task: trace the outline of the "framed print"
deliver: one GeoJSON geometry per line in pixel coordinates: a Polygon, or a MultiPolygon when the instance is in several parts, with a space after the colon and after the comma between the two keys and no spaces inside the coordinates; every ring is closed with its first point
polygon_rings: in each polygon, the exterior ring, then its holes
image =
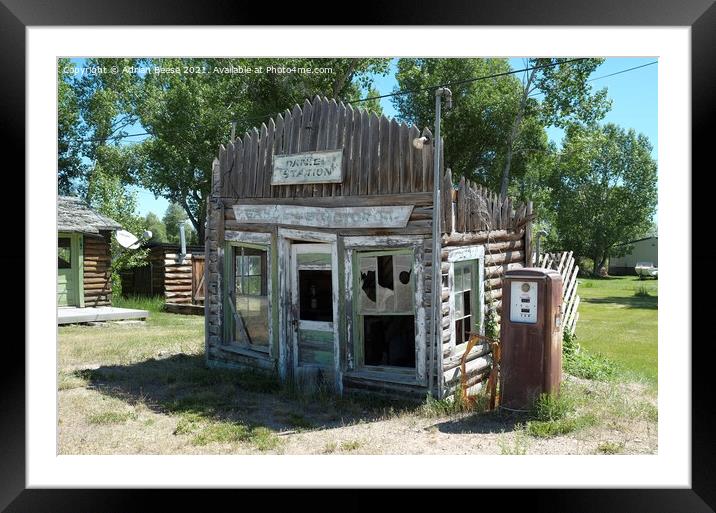
{"type": "MultiPolygon", "coordinates": [[[[226,493],[237,499],[250,488],[432,488],[430,497],[448,505],[451,488],[467,489],[461,504],[484,504],[479,492],[545,510],[712,511],[716,503],[709,375],[708,331],[698,338],[694,321],[708,318],[704,279],[711,263],[708,250],[692,244],[708,214],[691,216],[692,205],[707,205],[713,178],[700,161],[710,147],[716,8],[707,0],[655,6],[640,2],[532,2],[471,6],[450,2],[362,6],[349,27],[332,19],[324,7],[288,6],[279,13],[216,3],[134,5],[63,1],[46,4],[1,0],[3,155],[19,155],[26,179],[8,169],[8,196],[26,201],[5,211],[24,214],[24,252],[8,248],[9,291],[25,290],[26,346],[8,342],[0,406],[0,506],[8,511],[98,509],[113,500],[124,509],[140,508],[147,495],[187,500],[182,488],[238,488],[226,493]],[[586,391],[569,406],[529,392],[530,407],[505,402],[496,428],[440,416],[472,393],[490,394],[498,367],[492,318],[500,313],[503,332],[549,326],[562,348],[577,324],[581,296],[582,310],[612,302],[602,321],[618,327],[615,339],[649,319],[649,344],[628,351],[636,366],[653,366],[599,407],[637,411],[639,427],[594,419],[597,410],[582,412],[587,397],[606,393],[570,367],[568,387],[586,391]],[[650,189],[651,197],[631,208],[649,210],[654,233],[609,242],[656,242],[662,230],[661,301],[652,276],[594,296],[617,270],[640,246],[571,256],[577,237],[561,248],[548,231],[559,223],[577,232],[576,211],[600,208],[580,195],[572,215],[538,224],[539,198],[523,192],[547,165],[559,170],[539,190],[564,205],[575,199],[569,174],[591,154],[633,150],[649,172],[612,179],[630,192],[610,208],[612,216],[650,189]],[[587,121],[527,140],[521,119],[538,124],[552,112],[598,110],[600,79],[638,71],[654,77],[629,98],[652,98],[653,146],[617,127],[609,130],[587,121]],[[519,116],[493,102],[475,108],[484,124],[467,128],[449,114],[493,90],[461,87],[475,82],[508,86],[524,96],[519,116]],[[515,123],[508,149],[459,157],[449,137],[468,143],[489,126],[507,134],[515,123]],[[581,88],[595,81],[592,98],[570,82],[571,96],[549,95],[549,79],[566,87],[557,71],[567,65],[582,66],[581,88]],[[546,312],[548,285],[528,290],[531,266],[563,283],[552,318],[546,312]],[[153,202],[133,225],[120,207],[127,185],[153,202]],[[93,127],[63,133],[62,84],[76,83],[78,110],[68,125],[93,127]],[[321,77],[353,59],[335,93],[356,87],[336,102],[322,93],[321,77]],[[64,326],[59,316],[89,308],[120,317],[81,319],[90,326],[64,326]],[[424,63],[494,59],[495,63],[472,72],[424,63]],[[71,167],[124,172],[84,184],[72,174],[71,167]],[[511,169],[523,188],[489,178],[486,169],[511,169]],[[103,132],[133,143],[88,149],[103,132]],[[528,161],[526,142],[552,152],[549,161],[528,161]],[[596,425],[602,430],[588,441],[559,436],[596,425]],[[78,186],[92,203],[61,206],[78,186]],[[388,447],[381,429],[399,432],[405,441],[388,447]],[[619,59],[619,66],[591,75],[604,59],[619,59]],[[144,285],[161,305],[135,300],[144,285]],[[338,403],[333,396],[353,393],[368,400],[338,403]],[[545,71],[539,77],[541,89],[530,89],[529,71],[545,71]],[[501,302],[502,280],[515,275],[511,291],[501,302]],[[600,129],[601,147],[583,143],[600,129]],[[145,265],[120,263],[142,252],[145,265]],[[60,337],[86,346],[60,347],[60,337]],[[543,418],[531,417],[534,408],[550,410],[543,418]],[[595,278],[577,275],[588,264],[595,278]],[[573,444],[560,452],[553,440],[573,444]],[[141,493],[114,488],[153,488],[141,493]],[[433,330],[428,319],[443,318],[433,330]],[[409,397],[423,406],[403,405],[409,397]]],[[[501,372],[520,364],[501,338],[501,372]]],[[[594,372],[617,372],[596,357],[579,362],[594,372]]],[[[564,366],[563,350],[538,357],[564,366]]],[[[601,217],[600,236],[616,221],[601,217]]]]}

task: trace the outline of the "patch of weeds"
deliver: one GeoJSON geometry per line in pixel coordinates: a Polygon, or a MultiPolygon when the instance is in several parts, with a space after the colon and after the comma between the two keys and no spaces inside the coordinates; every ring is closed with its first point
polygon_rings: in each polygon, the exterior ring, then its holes
{"type": "Polygon", "coordinates": [[[596,418],[591,414],[574,417],[563,418],[558,420],[546,421],[531,421],[527,422],[526,429],[528,433],[532,436],[540,438],[547,438],[562,435],[582,429],[596,424],[596,418]]]}
{"type": "Polygon", "coordinates": [[[574,401],[572,397],[565,393],[560,394],[541,394],[533,407],[533,415],[536,420],[541,421],[553,421],[562,419],[574,410],[574,401]]]}
{"type": "Polygon", "coordinates": [[[606,441],[599,444],[597,448],[597,451],[603,454],[608,455],[618,454],[622,452],[624,448],[624,442],[614,442],[606,441]]]}
{"type": "Polygon", "coordinates": [[[524,426],[520,424],[518,424],[515,429],[512,439],[505,439],[508,437],[503,433],[502,437],[497,441],[502,455],[526,455],[529,447],[529,440],[525,433],[524,426]]]}
{"type": "Polygon", "coordinates": [[[327,442],[324,447],[322,453],[325,454],[330,454],[334,453],[337,449],[337,443],[334,441],[330,441],[332,442],[327,442]]]}
{"type": "Polygon", "coordinates": [[[651,296],[650,291],[650,287],[644,284],[641,284],[634,288],[634,296],[639,297],[649,297],[651,296]]]}
{"type": "Polygon", "coordinates": [[[528,434],[535,437],[546,438],[566,434],[596,424],[597,418],[592,414],[575,415],[575,406],[576,398],[566,389],[562,394],[541,394],[534,406],[531,415],[533,420],[528,421],[525,427],[528,434]]]}
{"type": "Polygon", "coordinates": [[[100,425],[109,424],[119,424],[127,422],[129,420],[134,420],[137,418],[137,414],[133,412],[104,412],[102,413],[92,414],[87,417],[87,422],[91,424],[96,424],[100,425]]]}
{"type": "MultiPolygon", "coordinates": [[[[192,440],[192,444],[202,446],[213,442],[224,443],[234,443],[247,441],[251,439],[251,430],[246,426],[242,424],[225,422],[215,422],[213,423],[202,424],[199,431],[192,440]]],[[[187,429],[191,429],[191,424],[187,423],[187,429]]]]}
{"type": "Polygon", "coordinates": [[[594,287],[594,283],[590,281],[586,281],[586,282],[579,281],[578,284],[580,288],[592,288],[594,287]]]}
{"type": "Polygon", "coordinates": [[[300,429],[310,429],[316,426],[302,415],[297,413],[289,413],[286,418],[286,422],[293,427],[300,429]]]}
{"type": "Polygon", "coordinates": [[[103,377],[101,372],[95,369],[80,369],[73,372],[72,374],[77,378],[84,380],[88,382],[97,381],[103,377]]]}
{"type": "Polygon", "coordinates": [[[363,444],[361,441],[357,440],[349,440],[351,441],[346,441],[342,442],[340,446],[341,450],[350,452],[356,450],[362,446],[363,444]]]}
{"type": "Polygon", "coordinates": [[[73,373],[60,372],[58,376],[58,389],[59,391],[85,387],[90,383],[85,379],[77,376],[73,373]]]}
{"type": "Polygon", "coordinates": [[[439,417],[448,416],[471,411],[475,408],[469,403],[463,402],[460,392],[456,391],[454,394],[443,399],[436,399],[428,394],[425,402],[421,406],[419,410],[420,414],[426,417],[439,417]]]}
{"type": "Polygon", "coordinates": [[[231,408],[234,404],[226,397],[231,397],[224,394],[219,394],[218,390],[209,389],[195,392],[166,402],[164,405],[167,410],[171,412],[194,412],[204,414],[212,414],[220,410],[231,408]]]}
{"type": "Polygon", "coordinates": [[[178,435],[192,434],[198,430],[204,422],[204,417],[197,413],[186,413],[181,416],[178,422],[173,434],[178,435]]]}
{"type": "Polygon", "coordinates": [[[198,415],[184,415],[176,427],[175,434],[195,434],[190,443],[201,446],[211,443],[252,443],[259,451],[264,451],[274,449],[280,445],[280,440],[273,431],[265,427],[250,427],[241,423],[229,422],[210,422],[198,415]]]}
{"type": "Polygon", "coordinates": [[[584,351],[580,351],[574,354],[568,355],[564,358],[564,371],[574,376],[586,379],[602,381],[607,381],[613,379],[617,373],[617,368],[614,362],[599,353],[591,354],[584,351]]]}

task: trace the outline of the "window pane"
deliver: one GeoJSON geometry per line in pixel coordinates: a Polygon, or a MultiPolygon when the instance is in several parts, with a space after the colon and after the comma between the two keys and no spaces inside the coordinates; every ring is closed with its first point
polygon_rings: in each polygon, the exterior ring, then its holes
{"type": "Polygon", "coordinates": [[[463,326],[464,322],[463,319],[459,319],[455,321],[455,339],[457,344],[461,343],[464,339],[464,333],[463,326]]]}
{"type": "Polygon", "coordinates": [[[240,247],[234,247],[234,260],[235,292],[233,299],[235,303],[236,315],[232,314],[234,310],[229,307],[234,328],[234,339],[240,343],[256,346],[265,350],[269,343],[268,332],[268,304],[266,266],[266,249],[240,247]]]}
{"type": "Polygon", "coordinates": [[[395,281],[396,301],[395,312],[409,313],[414,310],[413,268],[413,259],[412,255],[396,255],[395,260],[395,281]]]}
{"type": "Polygon", "coordinates": [[[462,301],[464,308],[464,315],[470,315],[472,314],[471,303],[471,291],[466,291],[462,293],[463,301],[462,301]]]}
{"type": "MultiPolygon", "coordinates": [[[[468,316],[461,320],[463,329],[462,343],[468,341],[470,337],[470,333],[474,328],[472,325],[472,316],[468,316]]],[[[456,339],[459,344],[460,340],[456,339]]]]}
{"type": "Polygon", "coordinates": [[[299,318],[303,320],[307,320],[327,322],[333,322],[332,270],[299,270],[299,318]]]}
{"type": "Polygon", "coordinates": [[[377,305],[377,299],[376,295],[377,291],[376,274],[377,261],[375,257],[359,257],[359,312],[375,312],[377,305]]]}
{"type": "Polygon", "coordinates": [[[404,367],[415,367],[415,340],[414,315],[381,315],[379,316],[365,316],[363,320],[364,344],[364,360],[366,365],[380,365],[404,367]]]}
{"type": "Polygon", "coordinates": [[[71,268],[71,239],[66,237],[58,238],[58,269],[67,269],[71,268]]]}
{"type": "Polygon", "coordinates": [[[455,312],[455,316],[456,318],[465,316],[464,315],[463,296],[463,294],[458,292],[459,293],[454,294],[455,312]]]}

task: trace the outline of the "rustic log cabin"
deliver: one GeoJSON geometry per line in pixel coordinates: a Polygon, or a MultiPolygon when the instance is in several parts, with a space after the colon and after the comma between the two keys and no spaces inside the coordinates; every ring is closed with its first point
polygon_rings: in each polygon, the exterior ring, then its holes
{"type": "Polygon", "coordinates": [[[127,270],[121,273],[122,289],[123,295],[163,296],[165,301],[165,310],[175,313],[186,313],[203,315],[204,311],[205,278],[204,265],[204,247],[199,245],[188,245],[183,252],[181,245],[165,243],[150,243],[145,246],[149,249],[146,265],[127,270]]]}
{"type": "Polygon", "coordinates": [[[515,204],[461,178],[457,184],[439,159],[440,209],[434,209],[433,133],[333,100],[318,97],[290,109],[221,147],[213,164],[206,236],[206,357],[208,365],[276,371],[282,379],[310,386],[321,383],[339,393],[369,393],[424,399],[427,393],[440,398],[453,393],[460,383],[460,360],[465,356],[465,374],[472,393],[483,385],[492,364],[489,343],[480,343],[464,356],[470,332],[484,333],[487,311],[500,312],[501,277],[506,270],[529,265],[531,204],[515,204]],[[440,302],[436,309],[431,308],[433,246],[440,251],[440,302]],[[440,220],[440,241],[433,245],[433,221],[440,220]],[[439,324],[434,337],[430,324],[434,317],[439,324]]]}
{"type": "Polygon", "coordinates": [[[112,300],[112,289],[110,271],[111,258],[110,243],[112,233],[121,228],[117,222],[92,210],[79,198],[68,196],[59,196],[57,205],[58,257],[57,302],[58,306],[91,307],[110,305],[112,300]]]}

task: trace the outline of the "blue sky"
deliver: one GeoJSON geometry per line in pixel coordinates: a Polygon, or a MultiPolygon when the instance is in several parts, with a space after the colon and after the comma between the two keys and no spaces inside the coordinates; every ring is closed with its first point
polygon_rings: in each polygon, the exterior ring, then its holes
{"type": "MultiPolygon", "coordinates": [[[[652,156],[657,159],[657,91],[658,63],[612,76],[604,77],[627,69],[654,62],[656,58],[623,58],[609,58],[590,76],[591,84],[595,89],[607,88],[609,96],[612,100],[612,108],[603,121],[611,122],[626,128],[632,128],[639,133],[646,134],[653,146],[652,156]]],[[[146,215],[150,210],[161,217],[169,204],[164,198],[155,198],[150,191],[135,187],[140,215],[146,215]]],[[[375,86],[381,95],[392,92],[396,86],[395,76],[396,64],[394,59],[388,75],[376,77],[375,86]]],[[[555,127],[547,128],[548,137],[560,145],[564,133],[555,127]]],[[[392,117],[397,115],[390,98],[383,98],[381,102],[386,115],[392,117]]],[[[525,67],[523,58],[509,59],[512,69],[521,69],[525,67]]],[[[136,131],[142,131],[139,126],[136,131]]]]}

